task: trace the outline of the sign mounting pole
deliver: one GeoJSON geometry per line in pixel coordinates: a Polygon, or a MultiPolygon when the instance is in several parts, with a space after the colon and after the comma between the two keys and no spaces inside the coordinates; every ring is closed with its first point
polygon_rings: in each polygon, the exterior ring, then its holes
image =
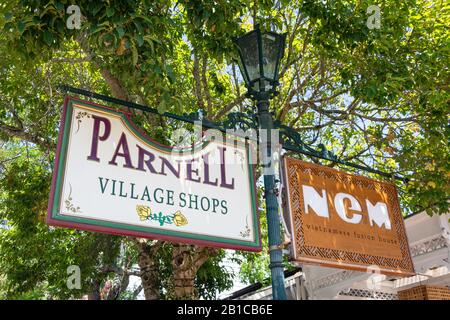
{"type": "Polygon", "coordinates": [[[271,270],[273,298],[275,300],[286,300],[286,296],[284,276],[284,268],[282,258],[281,240],[280,219],[278,211],[278,201],[276,191],[275,177],[272,159],[271,136],[271,131],[273,128],[273,120],[272,115],[269,111],[269,100],[262,98],[258,99],[257,104],[260,129],[266,130],[265,134],[261,135],[263,140],[260,145],[263,149],[263,170],[269,170],[264,172],[264,185],[268,231],[269,244],[270,262],[269,266],[271,270]]]}

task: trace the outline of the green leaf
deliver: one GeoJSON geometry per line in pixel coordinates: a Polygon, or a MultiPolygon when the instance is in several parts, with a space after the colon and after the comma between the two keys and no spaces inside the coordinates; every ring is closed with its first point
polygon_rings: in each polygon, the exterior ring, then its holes
{"type": "Polygon", "coordinates": [[[166,70],[169,78],[169,80],[171,83],[175,82],[176,78],[173,68],[171,65],[167,65],[169,66],[166,66],[166,70]]]}
{"type": "Polygon", "coordinates": [[[162,73],[161,67],[158,65],[154,65],[153,68],[153,70],[156,74],[161,75],[162,73]]]}
{"type": "Polygon", "coordinates": [[[6,21],[10,21],[12,19],[13,15],[11,12],[6,12],[4,15],[6,21]]]}
{"type": "Polygon", "coordinates": [[[148,35],[147,35],[143,37],[144,41],[145,41],[149,44],[151,48],[151,52],[154,52],[154,45],[152,37],[148,35]]]}
{"type": "Polygon", "coordinates": [[[166,107],[166,103],[164,99],[162,99],[157,108],[157,109],[160,114],[164,114],[162,113],[166,112],[167,108],[166,107]]]}
{"type": "Polygon", "coordinates": [[[136,36],[136,40],[139,47],[141,47],[143,45],[144,41],[143,36],[140,34],[139,34],[136,36]]]}
{"type": "Polygon", "coordinates": [[[20,34],[22,34],[24,32],[25,28],[25,23],[21,21],[20,20],[17,24],[17,28],[20,34]]]}
{"type": "Polygon", "coordinates": [[[64,11],[65,8],[63,3],[59,2],[57,2],[55,6],[58,11],[64,11]]]}
{"type": "Polygon", "coordinates": [[[93,9],[92,6],[90,11],[91,11],[93,16],[96,16],[98,12],[102,9],[102,3],[100,2],[94,2],[93,5],[93,9]]]}
{"type": "Polygon", "coordinates": [[[62,33],[65,31],[65,27],[66,27],[63,21],[59,19],[56,22],[56,28],[57,32],[62,33]]]}
{"type": "Polygon", "coordinates": [[[123,27],[121,26],[120,26],[116,28],[117,31],[120,39],[121,38],[124,36],[125,32],[123,27]]]}
{"type": "Polygon", "coordinates": [[[107,17],[109,17],[113,16],[114,12],[115,12],[114,7],[109,7],[106,9],[106,13],[107,17]]]}
{"type": "Polygon", "coordinates": [[[51,46],[53,44],[54,38],[53,34],[47,30],[45,30],[43,36],[43,38],[47,45],[51,46]]]}
{"type": "Polygon", "coordinates": [[[143,33],[143,29],[141,23],[138,21],[133,21],[133,22],[135,25],[137,29],[139,35],[141,35],[143,33]]]}

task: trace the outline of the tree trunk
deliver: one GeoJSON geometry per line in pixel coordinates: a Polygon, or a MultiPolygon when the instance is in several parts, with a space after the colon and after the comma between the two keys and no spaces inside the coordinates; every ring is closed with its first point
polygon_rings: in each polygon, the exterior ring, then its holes
{"type": "Polygon", "coordinates": [[[195,279],[198,269],[206,262],[208,258],[217,254],[217,249],[196,246],[188,245],[180,245],[174,244],[172,256],[173,275],[172,284],[173,282],[172,294],[174,299],[198,299],[198,293],[194,285],[195,283],[195,279]]]}
{"type": "Polygon", "coordinates": [[[156,252],[160,246],[160,244],[150,245],[146,242],[138,242],[138,248],[139,252],[138,259],[138,264],[140,268],[140,274],[143,290],[144,288],[144,295],[146,300],[156,300],[160,298],[159,284],[160,284],[158,265],[158,261],[154,257],[156,252]]]}
{"type": "Polygon", "coordinates": [[[119,299],[121,293],[125,291],[127,288],[129,284],[129,274],[124,273],[124,274],[116,276],[118,277],[112,281],[112,285],[110,289],[107,293],[105,298],[103,299],[108,300],[115,300],[119,299]]]}
{"type": "Polygon", "coordinates": [[[87,295],[87,299],[90,300],[101,300],[100,293],[101,280],[93,280],[90,286],[90,291],[87,295]]]}

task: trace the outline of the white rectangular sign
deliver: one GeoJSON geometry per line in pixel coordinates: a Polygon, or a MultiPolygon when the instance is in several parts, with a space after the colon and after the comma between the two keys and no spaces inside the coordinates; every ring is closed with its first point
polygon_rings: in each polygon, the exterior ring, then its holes
{"type": "Polygon", "coordinates": [[[253,251],[259,251],[261,247],[257,210],[254,168],[250,163],[251,155],[250,146],[239,143],[228,144],[222,141],[202,141],[191,149],[174,149],[157,143],[148,138],[132,123],[127,114],[74,98],[66,98],[51,192],[47,220],[49,224],[94,231],[219,247],[253,251]]]}

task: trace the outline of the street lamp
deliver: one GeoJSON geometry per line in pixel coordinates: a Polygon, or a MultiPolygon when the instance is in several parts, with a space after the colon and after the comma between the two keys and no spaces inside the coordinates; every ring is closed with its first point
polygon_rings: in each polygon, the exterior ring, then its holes
{"type": "Polygon", "coordinates": [[[284,53],[285,39],[286,35],[273,32],[262,32],[257,24],[254,30],[240,37],[232,39],[237,46],[239,54],[239,67],[247,87],[249,96],[257,100],[266,100],[276,93],[276,86],[279,85],[278,76],[280,61],[284,53]]]}
{"type": "Polygon", "coordinates": [[[263,153],[264,183],[269,244],[270,264],[272,279],[273,300],[286,300],[286,294],[284,280],[284,269],[282,261],[281,235],[275,175],[272,162],[271,130],[273,129],[273,117],[269,110],[269,99],[277,94],[276,88],[279,84],[278,77],[280,61],[284,54],[285,40],[286,35],[272,32],[261,32],[257,24],[254,30],[240,37],[232,39],[238,48],[239,56],[239,66],[248,91],[247,95],[257,101],[259,128],[266,132],[261,135],[261,146],[263,153]]]}

